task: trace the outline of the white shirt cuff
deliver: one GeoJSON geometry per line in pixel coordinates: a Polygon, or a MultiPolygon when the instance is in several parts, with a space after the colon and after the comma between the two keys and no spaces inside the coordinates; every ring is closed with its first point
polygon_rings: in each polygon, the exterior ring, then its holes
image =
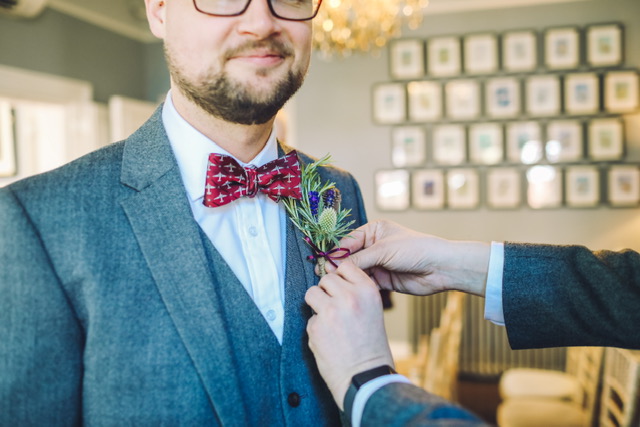
{"type": "Polygon", "coordinates": [[[500,242],[492,242],[490,256],[488,273],[485,294],[485,307],[484,318],[500,326],[504,326],[504,317],[502,299],[503,276],[504,264],[504,243],[500,242]]]}
{"type": "Polygon", "coordinates": [[[369,398],[379,389],[388,384],[396,382],[411,383],[406,377],[398,374],[391,374],[379,377],[367,382],[359,388],[354,399],[351,415],[351,421],[352,427],[360,427],[360,425],[364,409],[369,398]]]}

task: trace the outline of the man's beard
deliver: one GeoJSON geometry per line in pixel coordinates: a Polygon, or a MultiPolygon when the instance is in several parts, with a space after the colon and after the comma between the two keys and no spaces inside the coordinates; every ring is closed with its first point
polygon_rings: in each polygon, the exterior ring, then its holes
{"type": "MultiPolygon", "coordinates": [[[[273,118],[276,114],[301,86],[304,79],[305,69],[295,70],[289,70],[284,78],[276,83],[269,91],[270,93],[258,94],[247,85],[232,80],[226,71],[222,70],[197,81],[189,80],[181,71],[172,58],[165,44],[165,55],[171,76],[181,92],[188,98],[202,109],[213,116],[229,122],[246,125],[263,124],[273,118]]],[[[285,57],[290,54],[288,49],[275,42],[268,42],[268,46],[272,48],[276,45],[276,51],[283,52],[285,57]]],[[[253,44],[227,53],[227,58],[246,47],[260,47],[253,44]]]]}

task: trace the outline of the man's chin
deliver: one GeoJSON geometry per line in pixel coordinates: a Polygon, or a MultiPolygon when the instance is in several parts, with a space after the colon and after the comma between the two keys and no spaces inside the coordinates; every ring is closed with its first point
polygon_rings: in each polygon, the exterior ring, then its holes
{"type": "Polygon", "coordinates": [[[239,70],[232,70],[227,73],[228,79],[233,86],[240,87],[259,92],[265,92],[279,85],[283,81],[287,79],[287,72],[277,72],[277,71],[267,67],[256,67],[252,69],[244,69],[238,66],[239,70]]]}
{"type": "Polygon", "coordinates": [[[237,92],[247,94],[253,99],[258,102],[264,102],[274,98],[278,89],[285,80],[284,78],[279,78],[255,76],[251,78],[241,78],[241,76],[234,76],[234,78],[230,79],[230,82],[237,92]]]}

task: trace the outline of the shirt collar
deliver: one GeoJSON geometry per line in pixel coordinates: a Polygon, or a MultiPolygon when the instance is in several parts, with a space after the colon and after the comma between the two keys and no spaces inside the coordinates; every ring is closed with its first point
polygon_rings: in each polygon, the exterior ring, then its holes
{"type": "Polygon", "coordinates": [[[162,109],[162,120],[181,173],[182,179],[189,197],[192,202],[204,197],[204,191],[208,158],[211,153],[228,155],[232,157],[242,165],[252,164],[259,167],[268,162],[276,159],[278,155],[278,149],[275,132],[272,131],[264,148],[248,163],[240,161],[192,126],[178,113],[172,102],[171,91],[169,91],[162,109]]]}

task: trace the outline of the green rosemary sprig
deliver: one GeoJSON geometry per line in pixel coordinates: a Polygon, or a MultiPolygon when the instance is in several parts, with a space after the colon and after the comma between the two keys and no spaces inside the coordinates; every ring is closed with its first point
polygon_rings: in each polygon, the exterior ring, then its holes
{"type": "MultiPolygon", "coordinates": [[[[322,254],[339,245],[340,239],[348,234],[354,221],[346,221],[351,211],[350,209],[341,209],[340,204],[341,198],[340,193],[333,182],[322,182],[317,169],[330,165],[330,154],[317,161],[307,165],[301,165],[301,188],[302,198],[298,200],[291,198],[284,198],[283,202],[290,218],[293,223],[310,241],[322,254]]],[[[318,257],[318,262],[322,273],[324,262],[324,257],[318,257]]]]}

